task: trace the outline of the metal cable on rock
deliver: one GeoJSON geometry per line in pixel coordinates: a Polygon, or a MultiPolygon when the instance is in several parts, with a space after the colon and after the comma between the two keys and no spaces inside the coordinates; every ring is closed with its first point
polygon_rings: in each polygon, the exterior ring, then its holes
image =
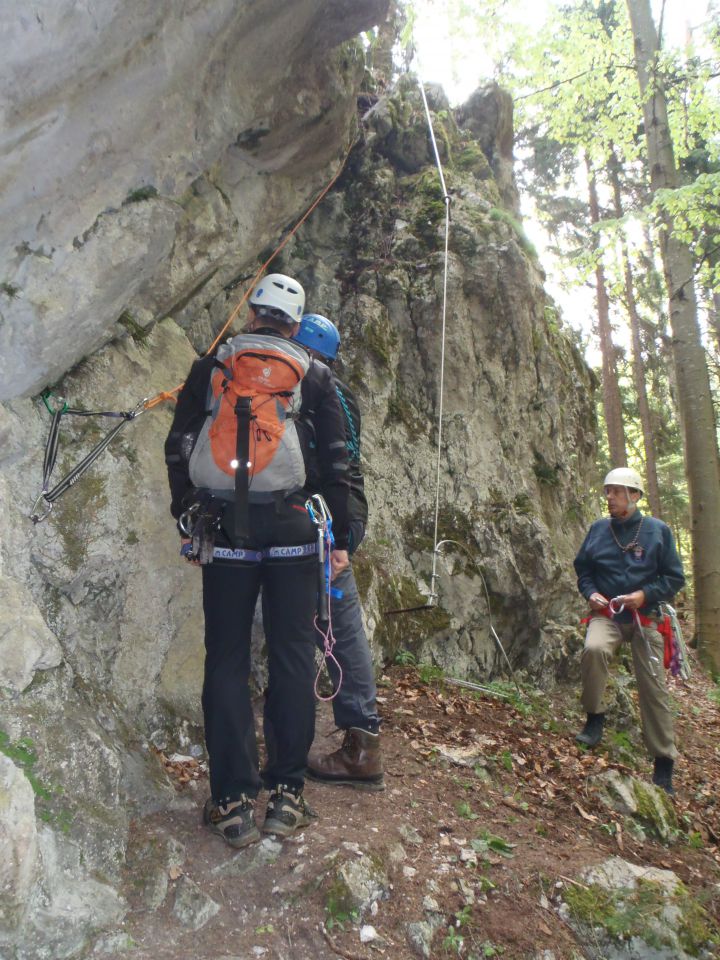
{"type": "MultiPolygon", "coordinates": [[[[69,408],[67,403],[63,402],[62,407],[55,410],[50,407],[47,393],[43,395],[44,402],[52,417],[44,458],[42,491],[35,501],[29,517],[35,525],[49,517],[53,502],[73,486],[109,445],[114,438],[130,421],[167,400],[174,400],[185,383],[181,383],[172,389],[160,392],[151,398],[144,398],[131,412],[87,411],[69,408]],[[82,461],[51,489],[49,489],[50,478],[57,456],[60,421],[63,415],[116,417],[121,420],[86,456],[82,461]]],[[[211,353],[238,316],[242,307],[266,269],[313,212],[338,180],[357,141],[354,136],[337,170],[322,190],[256,273],[246,291],[231,312],[223,326],[204,355],[211,353]]]]}

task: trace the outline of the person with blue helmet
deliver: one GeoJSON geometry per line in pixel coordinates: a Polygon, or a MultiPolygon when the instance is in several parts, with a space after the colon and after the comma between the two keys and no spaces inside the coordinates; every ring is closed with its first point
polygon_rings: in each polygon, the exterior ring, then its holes
{"type": "MultiPolygon", "coordinates": [[[[340,666],[342,678],[332,658],[327,661],[333,687],[338,691],[332,702],[336,726],[345,733],[340,749],[325,755],[310,751],[307,769],[308,779],[329,784],[338,784],[376,791],[385,789],[376,698],[377,693],[370,649],[363,626],[360,600],[351,565],[335,577],[333,584],[343,595],[332,600],[332,621],[335,643],[333,654],[340,666]]],[[[321,362],[330,367],[339,401],[345,417],[347,449],[349,465],[349,554],[356,551],[364,537],[368,514],[360,457],[361,417],[355,397],[332,369],[340,346],[340,335],[333,322],[320,314],[305,314],[293,339],[308,350],[314,362],[321,362]]],[[[311,448],[305,462],[312,464],[313,431],[305,429],[302,418],[298,425],[301,442],[311,448]]],[[[318,479],[308,465],[307,485],[311,493],[318,479]]],[[[318,646],[323,647],[322,638],[318,635],[318,646]]]]}

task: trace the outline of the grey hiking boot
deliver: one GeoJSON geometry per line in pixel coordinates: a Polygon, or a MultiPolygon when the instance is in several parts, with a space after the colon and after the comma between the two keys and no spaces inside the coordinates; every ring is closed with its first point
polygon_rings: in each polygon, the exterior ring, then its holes
{"type": "Polygon", "coordinates": [[[273,788],[268,802],[265,821],[262,826],[263,833],[286,837],[305,826],[318,817],[317,813],[308,805],[302,794],[302,788],[292,788],[282,784],[278,784],[273,788]]]}
{"type": "Polygon", "coordinates": [[[597,746],[602,739],[605,717],[605,713],[588,713],[585,725],[582,731],[576,735],[575,739],[577,743],[591,748],[597,746]]]}
{"type": "Polygon", "coordinates": [[[243,793],[239,799],[234,801],[230,800],[216,804],[211,797],[206,803],[203,812],[203,821],[213,833],[220,835],[230,845],[235,848],[241,848],[260,840],[260,833],[254,818],[254,807],[252,801],[243,793]]]}
{"type": "Polygon", "coordinates": [[[663,789],[668,795],[673,796],[676,794],[672,784],[672,779],[674,763],[673,758],[663,757],[656,757],[654,760],[654,770],[651,783],[663,789]]]}

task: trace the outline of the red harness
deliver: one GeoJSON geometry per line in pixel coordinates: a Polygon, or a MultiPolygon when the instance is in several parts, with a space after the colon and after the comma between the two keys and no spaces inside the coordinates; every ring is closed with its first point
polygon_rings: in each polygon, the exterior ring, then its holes
{"type": "MultiPolygon", "coordinates": [[[[672,660],[674,639],[673,641],[672,625],[670,617],[666,615],[660,620],[643,615],[637,611],[633,611],[635,623],[639,626],[646,627],[651,627],[659,632],[664,640],[664,668],[669,669],[672,660]]],[[[598,615],[607,617],[608,619],[613,620],[613,615],[608,606],[597,611],[594,611],[589,615],[581,620],[581,624],[588,624],[593,617],[598,615]]]]}

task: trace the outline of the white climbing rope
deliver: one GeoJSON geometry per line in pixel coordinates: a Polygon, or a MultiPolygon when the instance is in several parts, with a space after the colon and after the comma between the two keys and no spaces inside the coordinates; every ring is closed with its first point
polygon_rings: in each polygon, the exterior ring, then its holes
{"type": "Polygon", "coordinates": [[[449,253],[450,197],[448,193],[421,74],[417,69],[418,81],[425,112],[445,205],[444,258],[442,306],[440,373],[436,473],[435,507],[433,541],[433,555],[430,593],[427,603],[428,608],[434,606],[438,599],[437,582],[439,578],[437,567],[441,547],[446,544],[454,544],[470,555],[482,580],[487,602],[491,634],[503,656],[520,696],[524,696],[504,647],[493,625],[489,595],[483,574],[478,564],[463,545],[454,540],[444,539],[438,542],[438,529],[439,521],[443,422],[445,354],[446,350],[447,296],[449,253]]]}
{"type": "Polygon", "coordinates": [[[445,360],[449,247],[450,199],[447,189],[423,82],[418,71],[418,81],[424,107],[445,205],[444,259],[442,309],[439,399],[437,438],[436,483],[433,543],[433,556],[429,603],[433,606],[438,597],[436,586],[439,575],[437,571],[437,562],[439,554],[438,532],[440,501],[440,489],[444,392],[444,374],[445,360]]]}

